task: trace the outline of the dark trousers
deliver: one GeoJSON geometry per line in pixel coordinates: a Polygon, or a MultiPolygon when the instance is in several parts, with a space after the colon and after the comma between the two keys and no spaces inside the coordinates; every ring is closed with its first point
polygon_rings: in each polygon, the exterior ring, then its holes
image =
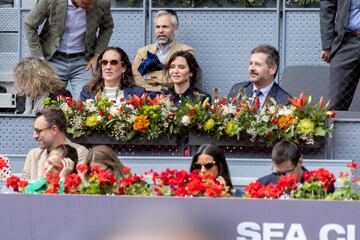
{"type": "Polygon", "coordinates": [[[345,35],[341,45],[332,58],[330,64],[330,98],[332,102],[331,107],[332,110],[348,110],[350,106],[353,99],[360,76],[360,37],[355,36],[351,36],[345,35]]]}

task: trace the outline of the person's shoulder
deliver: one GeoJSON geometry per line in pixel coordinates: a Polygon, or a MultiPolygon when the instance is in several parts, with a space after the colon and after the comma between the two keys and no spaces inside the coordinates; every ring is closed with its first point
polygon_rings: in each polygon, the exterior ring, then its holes
{"type": "Polygon", "coordinates": [[[275,99],[277,103],[281,104],[285,105],[283,104],[288,104],[288,98],[289,98],[293,97],[284,89],[279,85],[276,83],[273,84],[278,88],[277,92],[276,99],[275,99]]]}
{"type": "Polygon", "coordinates": [[[278,180],[277,176],[273,174],[270,174],[266,175],[258,179],[257,178],[257,182],[259,182],[263,185],[266,186],[270,184],[271,183],[276,184],[278,180]]]}
{"type": "Polygon", "coordinates": [[[44,150],[45,149],[38,148],[35,148],[31,149],[28,153],[28,155],[36,155],[41,154],[44,150]]]}
{"type": "Polygon", "coordinates": [[[194,51],[194,49],[192,47],[182,43],[175,42],[175,44],[173,46],[174,48],[182,51],[194,51]]]}
{"type": "Polygon", "coordinates": [[[67,144],[68,144],[73,147],[78,151],[86,151],[84,150],[88,151],[88,149],[84,146],[80,144],[73,142],[69,139],[67,138],[65,142],[67,144]]]}

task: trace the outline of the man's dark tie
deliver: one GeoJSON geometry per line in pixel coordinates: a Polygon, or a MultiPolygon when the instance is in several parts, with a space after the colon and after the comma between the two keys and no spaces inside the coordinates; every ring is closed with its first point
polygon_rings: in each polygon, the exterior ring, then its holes
{"type": "Polygon", "coordinates": [[[263,93],[259,90],[257,89],[253,91],[255,94],[254,99],[253,99],[251,104],[252,106],[256,103],[254,102],[259,102],[260,101],[259,98],[262,94],[263,93]]]}

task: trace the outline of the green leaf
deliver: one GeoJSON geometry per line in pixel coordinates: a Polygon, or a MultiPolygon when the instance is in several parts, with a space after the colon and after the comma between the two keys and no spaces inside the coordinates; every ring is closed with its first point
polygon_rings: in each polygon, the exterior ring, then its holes
{"type": "Polygon", "coordinates": [[[316,128],[315,129],[315,134],[314,132],[315,136],[325,136],[326,134],[325,130],[323,128],[319,127],[318,127],[316,128]]]}

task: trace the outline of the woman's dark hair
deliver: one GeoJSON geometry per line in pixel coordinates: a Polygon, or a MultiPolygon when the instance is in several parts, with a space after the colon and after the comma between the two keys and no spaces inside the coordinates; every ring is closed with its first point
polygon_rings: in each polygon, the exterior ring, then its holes
{"type": "Polygon", "coordinates": [[[173,53],[169,59],[169,60],[164,69],[164,74],[169,78],[170,78],[169,74],[169,70],[172,63],[173,62],[174,62],[177,57],[181,57],[185,58],[188,65],[191,73],[192,73],[192,76],[190,78],[190,86],[194,86],[200,74],[200,68],[194,56],[194,55],[187,51],[180,51],[173,53]]]}
{"type": "Polygon", "coordinates": [[[59,145],[52,150],[53,151],[55,151],[60,155],[65,158],[70,158],[74,163],[74,167],[71,173],[77,173],[76,168],[76,166],[78,162],[78,155],[77,150],[73,147],[67,144],[61,144],[63,145],[59,145]]]}
{"type": "Polygon", "coordinates": [[[195,170],[193,166],[197,161],[200,154],[206,154],[212,156],[215,161],[216,165],[218,168],[218,176],[219,176],[223,177],[225,181],[227,186],[229,186],[231,190],[233,187],[230,177],[229,169],[227,164],[223,150],[216,145],[210,144],[203,144],[198,148],[197,153],[193,156],[191,165],[190,169],[190,173],[191,172],[195,170]]]}
{"type": "Polygon", "coordinates": [[[97,91],[101,90],[104,86],[104,81],[102,77],[102,71],[100,63],[99,63],[102,59],[105,52],[112,50],[117,52],[120,56],[120,60],[122,64],[126,69],[124,73],[123,78],[121,84],[121,89],[122,89],[135,86],[134,75],[133,77],[132,66],[128,56],[125,51],[120,48],[116,47],[107,47],[99,56],[95,74],[88,86],[90,92],[97,91]]]}

